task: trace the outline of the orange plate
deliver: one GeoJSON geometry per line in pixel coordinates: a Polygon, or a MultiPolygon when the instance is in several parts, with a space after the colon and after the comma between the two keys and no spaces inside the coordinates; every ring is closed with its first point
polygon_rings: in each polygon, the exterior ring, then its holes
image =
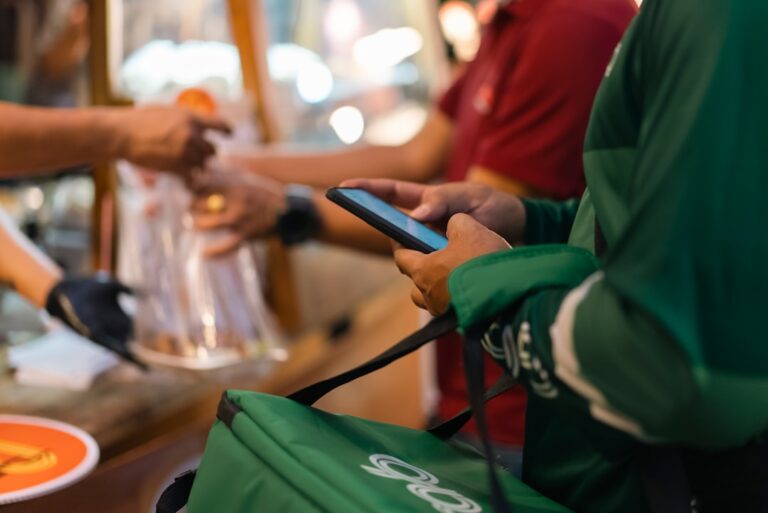
{"type": "Polygon", "coordinates": [[[7,415],[0,415],[0,505],[26,500],[48,494],[71,485],[85,476],[97,465],[99,457],[99,448],[92,437],[80,429],[64,423],[42,418],[7,415]]]}

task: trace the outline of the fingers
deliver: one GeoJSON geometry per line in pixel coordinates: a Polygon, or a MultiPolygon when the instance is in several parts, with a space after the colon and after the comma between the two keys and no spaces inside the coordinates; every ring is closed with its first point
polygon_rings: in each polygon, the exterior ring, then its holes
{"type": "Polygon", "coordinates": [[[228,135],[232,133],[231,127],[227,122],[220,118],[215,116],[208,116],[194,115],[193,120],[194,125],[202,131],[208,130],[212,130],[223,133],[228,135]]]}
{"type": "Polygon", "coordinates": [[[393,241],[392,243],[395,262],[401,273],[412,279],[413,285],[410,293],[410,297],[413,303],[418,307],[427,310],[427,303],[423,294],[418,285],[417,279],[414,276],[427,256],[419,252],[406,249],[398,243],[393,241]]]}
{"type": "Polygon", "coordinates": [[[222,195],[229,201],[231,194],[235,189],[229,184],[222,180],[221,174],[217,172],[212,173],[200,173],[195,175],[193,180],[186,184],[193,195],[190,207],[192,211],[199,211],[204,212],[208,211],[208,204],[209,196],[216,194],[222,195]]]}
{"type": "Polygon", "coordinates": [[[211,116],[192,115],[191,122],[192,127],[191,132],[184,148],[184,152],[182,156],[182,167],[196,168],[197,167],[203,167],[208,159],[216,154],[216,146],[205,138],[205,130],[212,130],[227,134],[231,134],[231,128],[226,122],[219,118],[211,116]]]}
{"type": "Polygon", "coordinates": [[[202,167],[205,161],[210,154],[207,155],[201,144],[196,143],[191,140],[187,142],[179,163],[178,169],[183,170],[200,167],[202,167]]]}
{"type": "Polygon", "coordinates": [[[111,283],[116,293],[119,294],[121,293],[131,295],[135,295],[134,289],[127,285],[114,279],[111,283]]]}
{"type": "Polygon", "coordinates": [[[210,213],[221,213],[223,209],[215,210],[211,210],[211,196],[215,195],[220,196],[223,201],[222,207],[230,208],[235,204],[241,204],[244,198],[237,190],[219,181],[213,181],[206,177],[201,177],[190,184],[190,190],[194,193],[190,206],[191,212],[210,213]]]}
{"type": "Polygon", "coordinates": [[[385,179],[355,179],[346,181],[341,184],[344,187],[352,187],[361,188],[385,201],[399,207],[410,209],[417,207],[421,204],[423,195],[429,186],[410,182],[385,179]]]}
{"type": "Polygon", "coordinates": [[[422,264],[427,255],[417,251],[405,249],[399,249],[395,251],[394,256],[395,263],[401,273],[413,278],[422,264]]]}
{"type": "Polygon", "coordinates": [[[216,154],[216,148],[211,142],[206,139],[202,133],[195,133],[190,135],[185,144],[180,164],[182,168],[202,168],[205,164],[207,160],[216,154]]]}
{"type": "Polygon", "coordinates": [[[233,228],[237,226],[239,221],[239,214],[233,210],[227,210],[223,212],[214,213],[202,211],[194,216],[194,225],[196,229],[207,231],[222,228],[233,228]]]}
{"type": "Polygon", "coordinates": [[[235,233],[231,233],[224,237],[218,241],[205,247],[204,254],[205,258],[218,258],[226,255],[238,249],[244,241],[242,235],[235,233]]]}
{"type": "Polygon", "coordinates": [[[94,333],[91,340],[97,344],[109,350],[117,355],[121,358],[133,364],[143,371],[147,371],[149,370],[147,365],[136,358],[128,349],[124,343],[105,333],[94,333]]]}
{"type": "Polygon", "coordinates": [[[413,303],[418,307],[426,310],[427,306],[426,301],[423,294],[419,288],[414,285],[411,290],[410,296],[413,303]]]}
{"type": "Polygon", "coordinates": [[[435,301],[430,290],[434,289],[434,284],[430,283],[428,276],[428,271],[425,275],[425,269],[430,265],[424,260],[431,257],[418,252],[403,249],[396,252],[395,259],[399,269],[413,281],[413,285],[410,295],[411,299],[416,306],[422,309],[427,310],[434,315],[441,313],[440,309],[444,306],[434,306],[444,304],[440,301],[435,301]]]}
{"type": "Polygon", "coordinates": [[[202,165],[209,157],[213,156],[216,152],[216,148],[211,142],[204,138],[205,137],[200,136],[192,139],[191,142],[203,156],[202,161],[198,164],[202,165]]]}
{"type": "Polygon", "coordinates": [[[450,206],[447,200],[440,191],[440,187],[430,189],[425,193],[421,204],[410,213],[411,217],[422,222],[433,223],[445,222],[445,220],[450,214],[450,206]]]}
{"type": "Polygon", "coordinates": [[[352,179],[342,183],[342,187],[355,187],[364,189],[383,200],[396,206],[412,210],[410,216],[420,221],[430,223],[443,223],[453,213],[464,210],[464,199],[460,191],[451,186],[434,186],[394,180],[382,179],[352,179]]]}
{"type": "Polygon", "coordinates": [[[449,220],[447,227],[446,235],[449,240],[454,240],[458,238],[463,234],[475,230],[481,229],[485,230],[486,228],[471,217],[471,216],[464,214],[454,214],[449,220]]]}
{"type": "Polygon", "coordinates": [[[453,215],[459,213],[468,213],[471,209],[471,195],[469,190],[462,184],[453,183],[430,187],[425,191],[421,206],[410,213],[412,217],[423,222],[438,223],[444,223],[453,215]]]}

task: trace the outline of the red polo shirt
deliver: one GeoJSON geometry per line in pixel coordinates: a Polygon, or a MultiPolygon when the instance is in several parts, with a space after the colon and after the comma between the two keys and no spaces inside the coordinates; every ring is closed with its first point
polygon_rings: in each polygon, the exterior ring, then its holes
{"type": "MultiPolygon", "coordinates": [[[[513,0],[500,8],[486,30],[476,58],[440,100],[439,108],[455,122],[455,139],[444,177],[450,181],[463,181],[472,167],[479,166],[522,183],[544,196],[561,199],[581,196],[584,188],[582,148],[593,99],[613,51],[637,9],[634,0],[513,0]]],[[[467,405],[460,337],[452,336],[440,341],[437,351],[438,382],[441,393],[439,415],[448,418],[467,405]]],[[[487,413],[492,437],[497,443],[521,447],[524,435],[525,392],[520,388],[504,395],[488,404],[487,413]]],[[[489,357],[486,363],[486,385],[492,385],[502,372],[489,357]]],[[[467,428],[472,433],[476,428],[472,425],[467,428]]]]}

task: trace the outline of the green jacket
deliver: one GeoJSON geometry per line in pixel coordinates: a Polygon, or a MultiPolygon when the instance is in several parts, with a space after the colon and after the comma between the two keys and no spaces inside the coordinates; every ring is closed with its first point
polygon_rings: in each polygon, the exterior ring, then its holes
{"type": "Polygon", "coordinates": [[[598,92],[586,140],[584,159],[588,190],[579,204],[526,201],[528,246],[476,260],[458,269],[449,280],[455,308],[464,328],[500,313],[483,342],[497,361],[517,372],[530,390],[524,477],[540,491],[578,511],[646,511],[639,485],[636,453],[643,443],[669,443],[717,450],[742,444],[768,429],[768,347],[763,320],[768,302],[768,37],[768,3],[763,0],[647,0],[624,38],[598,92]],[[498,282],[496,293],[479,297],[473,290],[487,279],[498,282]]]}

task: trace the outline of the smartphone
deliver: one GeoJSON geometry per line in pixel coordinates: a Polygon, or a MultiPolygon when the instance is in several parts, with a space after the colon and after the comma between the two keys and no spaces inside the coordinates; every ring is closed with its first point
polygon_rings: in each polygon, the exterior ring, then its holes
{"type": "Polygon", "coordinates": [[[448,242],[446,238],[382,200],[363,189],[334,187],[327,190],[326,197],[332,201],[407,248],[427,253],[445,248],[448,242]]]}

